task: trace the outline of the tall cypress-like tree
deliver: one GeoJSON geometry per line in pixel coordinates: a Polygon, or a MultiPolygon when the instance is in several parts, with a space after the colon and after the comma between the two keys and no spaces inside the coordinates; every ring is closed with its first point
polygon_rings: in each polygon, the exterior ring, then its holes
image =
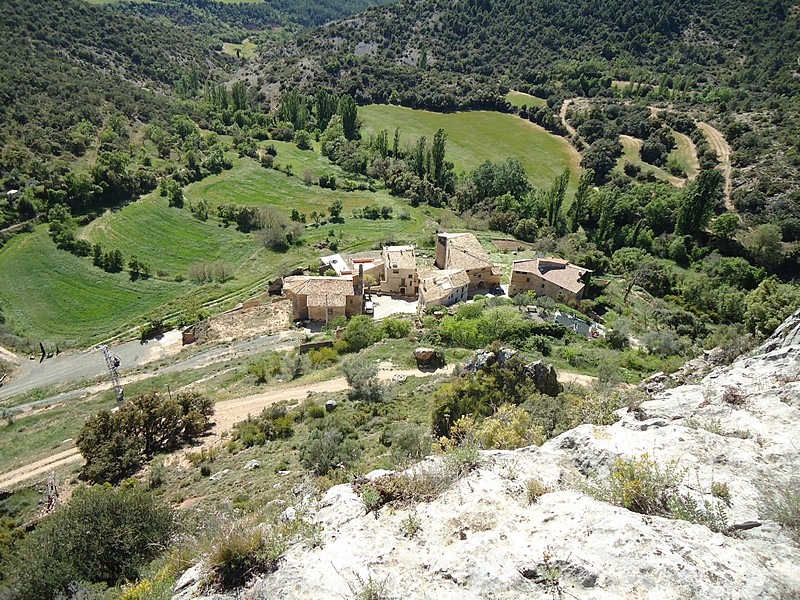
{"type": "Polygon", "coordinates": [[[676,234],[695,236],[706,227],[713,213],[714,207],[721,193],[722,174],[714,170],[707,170],[700,173],[694,183],[690,185],[683,195],[679,206],[676,224],[676,234]]]}
{"type": "Polygon", "coordinates": [[[587,169],[581,176],[575,197],[568,211],[569,224],[571,232],[576,232],[583,222],[587,212],[587,207],[590,193],[594,184],[595,174],[592,169],[587,169]]]}
{"type": "Polygon", "coordinates": [[[358,136],[358,122],[357,106],[354,99],[348,95],[343,95],[339,101],[339,114],[342,118],[342,122],[345,138],[349,140],[355,140],[358,136]]]}
{"type": "Polygon", "coordinates": [[[432,151],[433,169],[433,181],[436,186],[440,188],[444,188],[444,163],[445,159],[447,135],[444,129],[439,128],[434,136],[432,151]]]}
{"type": "Polygon", "coordinates": [[[338,101],[335,95],[323,89],[319,89],[316,93],[315,98],[315,102],[317,125],[320,132],[324,132],[328,125],[332,116],[336,114],[338,101]]]}
{"type": "Polygon", "coordinates": [[[421,179],[425,179],[425,162],[427,151],[427,142],[425,136],[422,136],[417,142],[414,153],[414,160],[413,162],[415,174],[421,179]]]}

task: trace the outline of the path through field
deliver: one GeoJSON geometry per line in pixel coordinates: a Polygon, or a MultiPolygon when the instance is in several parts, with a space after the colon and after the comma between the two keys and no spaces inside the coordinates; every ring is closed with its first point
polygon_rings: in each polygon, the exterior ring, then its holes
{"type": "Polygon", "coordinates": [[[561,121],[563,125],[571,137],[577,136],[577,130],[568,123],[566,116],[568,109],[573,100],[567,99],[563,101],[559,114],[561,121]]]}
{"type": "Polygon", "coordinates": [[[19,483],[38,477],[42,477],[54,470],[83,460],[78,449],[73,447],[73,448],[34,462],[10,472],[0,475],[0,489],[8,489],[19,483]]]}
{"type": "MultiPolygon", "coordinates": [[[[266,392],[215,403],[214,426],[203,442],[203,447],[209,447],[219,442],[224,434],[232,429],[234,425],[250,416],[257,416],[264,408],[280,402],[305,399],[310,395],[345,391],[350,387],[343,376],[329,380],[310,384],[278,387],[266,392]]],[[[69,449],[36,461],[7,473],[0,475],[0,489],[8,489],[20,483],[39,477],[43,477],[53,470],[81,462],[82,458],[78,449],[74,447],[69,449]]],[[[383,362],[377,376],[383,381],[390,381],[399,377],[446,375],[452,373],[454,365],[431,371],[423,371],[416,369],[396,369],[383,362]]],[[[558,374],[560,381],[565,384],[591,385],[597,378],[570,372],[562,371],[558,374]]]]}
{"type": "Polygon", "coordinates": [[[730,157],[731,152],[730,147],[721,132],[705,122],[696,122],[697,126],[702,130],[711,146],[719,157],[720,167],[724,177],[724,198],[726,209],[731,212],[736,213],[736,208],[731,199],[732,185],[732,169],[730,157]]]}

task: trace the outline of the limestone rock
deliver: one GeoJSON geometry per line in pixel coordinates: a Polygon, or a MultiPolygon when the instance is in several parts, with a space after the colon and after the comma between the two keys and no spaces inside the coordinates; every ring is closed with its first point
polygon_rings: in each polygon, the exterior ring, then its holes
{"type": "MultiPolygon", "coordinates": [[[[524,374],[529,383],[542,393],[556,397],[563,389],[557,378],[557,374],[554,367],[540,360],[525,365],[524,374]]],[[[502,347],[496,352],[489,350],[479,350],[469,362],[463,367],[466,373],[474,374],[481,370],[489,369],[496,364],[502,366],[518,353],[510,348],[502,347]]]]}
{"type": "Polygon", "coordinates": [[[788,348],[792,346],[800,346],[800,310],[798,310],[782,324],[758,350],[758,354],[766,354],[780,348],[788,348]]]}
{"type": "MultiPolygon", "coordinates": [[[[329,489],[314,520],[324,525],[324,546],[311,552],[295,546],[287,554],[278,571],[262,578],[257,587],[270,599],[346,597],[357,578],[387,581],[394,598],[477,599],[550,598],[556,588],[567,598],[605,599],[658,597],[668,599],[701,598],[708,600],[792,597],[800,592],[800,549],[777,524],[766,519],[763,506],[766,492],[800,476],[792,433],[800,419],[800,375],[788,382],[786,374],[800,366],[800,348],[778,348],[764,355],[742,359],[727,367],[716,367],[700,382],[663,390],[611,426],[584,425],[556,437],[539,448],[483,452],[481,466],[432,502],[382,509],[366,516],[363,504],[349,485],[329,489]],[[586,478],[602,477],[619,457],[635,457],[647,452],[665,469],[674,463],[683,477],[680,490],[701,500],[710,499],[711,482],[725,483],[730,488],[730,506],[725,507],[727,523],[737,531],[735,536],[715,532],[704,525],[635,513],[600,501],[581,491],[586,478]],[[535,477],[552,490],[532,505],[527,501],[524,482],[535,477]],[[421,526],[413,537],[403,535],[403,523],[413,511],[421,526]],[[746,399],[742,405],[729,405],[724,391],[732,386],[746,399]]],[[[475,369],[500,359],[483,352],[473,363],[475,369]]]]}
{"type": "Polygon", "coordinates": [[[244,469],[247,470],[252,470],[260,468],[261,464],[259,461],[255,460],[250,460],[244,465],[244,469]]]}
{"type": "MultiPolygon", "coordinates": [[[[704,377],[687,376],[689,383],[670,382],[634,411],[621,412],[619,421],[609,426],[581,425],[537,447],[481,452],[481,465],[430,502],[386,507],[369,514],[351,485],[334,485],[304,516],[322,527],[323,546],[310,550],[300,544],[290,547],[276,572],[258,578],[246,593],[253,598],[288,599],[352,597],[357,580],[385,582],[393,598],[459,600],[569,597],[590,600],[637,598],[727,600],[800,597],[800,546],[763,508],[770,493],[800,482],[795,433],[800,417],[800,315],[794,325],[783,327],[754,354],[723,367],[703,359],[704,377]],[[636,513],[594,498],[585,491],[595,478],[603,478],[618,459],[638,457],[645,453],[680,478],[678,493],[722,507],[720,533],[702,524],[636,513]],[[527,494],[527,481],[535,478],[549,491],[530,504],[527,494]],[[727,485],[730,495],[725,506],[711,495],[712,483],[727,485]],[[412,519],[420,526],[409,536],[407,523],[412,519]]],[[[509,358],[508,353],[479,353],[471,363],[474,370],[509,358]]],[[[434,468],[443,461],[433,457],[410,469],[434,468]]],[[[367,479],[389,475],[373,471],[367,479]]]]}

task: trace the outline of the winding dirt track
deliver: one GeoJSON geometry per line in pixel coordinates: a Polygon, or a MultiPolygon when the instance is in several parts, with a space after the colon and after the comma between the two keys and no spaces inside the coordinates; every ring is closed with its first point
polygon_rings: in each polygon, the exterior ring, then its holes
{"type": "Polygon", "coordinates": [[[38,476],[43,476],[56,469],[78,462],[83,461],[78,449],[74,447],[59,453],[29,464],[8,473],[0,475],[0,489],[5,489],[10,488],[21,482],[34,478],[38,476]]]}
{"type": "Polygon", "coordinates": [[[721,132],[710,125],[706,123],[698,121],[696,124],[704,133],[709,143],[716,153],[720,161],[720,166],[724,179],[724,198],[726,209],[730,212],[736,213],[736,208],[731,199],[732,187],[732,168],[730,158],[731,152],[730,147],[721,132]]]}
{"type": "MultiPolygon", "coordinates": [[[[209,436],[205,437],[204,446],[210,446],[219,441],[224,433],[231,430],[235,424],[245,419],[250,415],[257,415],[266,407],[279,402],[304,399],[310,394],[345,391],[349,386],[344,376],[335,379],[305,385],[283,386],[262,393],[215,403],[214,425],[209,436]]],[[[50,472],[82,461],[82,457],[78,449],[74,447],[34,462],[4,474],[0,475],[0,489],[7,489],[25,481],[44,476],[50,472]]],[[[386,369],[379,371],[378,377],[386,382],[396,376],[425,376],[437,374],[449,374],[454,367],[449,366],[436,371],[430,371],[386,369]]]]}
{"type": "MultiPolygon", "coordinates": [[[[312,394],[346,391],[349,386],[344,376],[326,381],[303,385],[283,386],[261,393],[219,402],[215,404],[214,425],[209,435],[204,439],[203,446],[208,447],[220,441],[224,433],[230,431],[236,423],[244,420],[251,415],[258,415],[264,408],[282,401],[302,400],[312,394]]],[[[44,476],[51,471],[83,461],[78,449],[74,447],[59,453],[32,463],[0,476],[0,489],[7,489],[25,481],[44,476]]],[[[412,376],[423,377],[434,375],[444,375],[452,372],[453,364],[435,371],[422,371],[415,369],[404,369],[384,368],[379,371],[378,378],[386,382],[398,376],[408,377],[412,376]]],[[[562,371],[558,375],[562,383],[585,385],[591,385],[596,378],[579,374],[562,371]]]]}
{"type": "Polygon", "coordinates": [[[562,102],[562,104],[559,115],[562,123],[565,128],[571,137],[577,136],[577,132],[575,128],[570,125],[567,120],[566,115],[569,107],[572,102],[572,99],[567,99],[562,102]]]}

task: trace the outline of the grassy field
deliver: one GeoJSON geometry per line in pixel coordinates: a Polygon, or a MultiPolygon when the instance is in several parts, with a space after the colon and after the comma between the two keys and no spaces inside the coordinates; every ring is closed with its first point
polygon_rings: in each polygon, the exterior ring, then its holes
{"type": "Polygon", "coordinates": [[[623,153],[618,162],[618,168],[622,169],[624,164],[627,162],[637,166],[644,172],[652,173],[657,179],[671,184],[677,187],[681,187],[684,183],[682,179],[672,175],[663,169],[645,162],[641,158],[639,151],[642,145],[643,141],[639,139],[624,135],[620,135],[620,141],[623,146],[623,153]]]}
{"type": "Polygon", "coordinates": [[[35,339],[71,345],[81,345],[101,340],[111,331],[127,326],[133,326],[144,319],[150,310],[187,291],[189,284],[151,278],[145,281],[131,281],[126,273],[111,274],[93,266],[90,259],[77,257],[65,251],[57,250],[48,235],[46,226],[39,226],[34,233],[17,236],[0,250],[0,302],[8,319],[16,329],[35,339]]]}
{"type": "Polygon", "coordinates": [[[699,163],[695,146],[691,139],[684,134],[673,132],[673,136],[676,143],[676,147],[670,154],[669,159],[677,163],[687,174],[687,178],[691,180],[695,178],[699,172],[699,163]]]}
{"type": "Polygon", "coordinates": [[[510,91],[505,98],[512,106],[520,107],[525,106],[531,107],[536,106],[546,106],[547,104],[546,100],[526,93],[515,91],[510,91]]]}
{"type": "MultiPolygon", "coordinates": [[[[234,57],[248,59],[255,55],[257,48],[256,44],[252,42],[249,38],[245,38],[240,44],[224,42],[223,45],[223,52],[234,57]],[[239,50],[239,57],[237,57],[237,50],[239,50]]],[[[253,1],[255,0],[248,0],[253,1]]]]}
{"type": "Polygon", "coordinates": [[[576,182],[580,157],[566,140],[548,133],[538,126],[513,115],[483,111],[442,114],[390,105],[371,105],[359,108],[359,115],[363,119],[365,135],[374,134],[383,128],[389,130],[391,143],[392,132],[399,127],[401,131],[401,145],[411,145],[423,134],[431,142],[437,129],[444,128],[447,133],[447,158],[454,163],[457,171],[471,170],[487,160],[498,162],[512,156],[518,157],[524,165],[531,183],[537,187],[546,187],[569,166],[576,182]]]}
{"type": "Polygon", "coordinates": [[[225,260],[235,265],[241,264],[257,251],[250,236],[241,233],[232,228],[219,227],[215,220],[199,221],[188,210],[168,207],[167,201],[154,193],[117,211],[109,212],[92,222],[82,231],[81,236],[93,243],[99,243],[104,247],[119,249],[125,257],[135,255],[149,264],[154,275],[160,270],[174,277],[179,274],[186,276],[189,265],[203,261],[225,260]]]}

